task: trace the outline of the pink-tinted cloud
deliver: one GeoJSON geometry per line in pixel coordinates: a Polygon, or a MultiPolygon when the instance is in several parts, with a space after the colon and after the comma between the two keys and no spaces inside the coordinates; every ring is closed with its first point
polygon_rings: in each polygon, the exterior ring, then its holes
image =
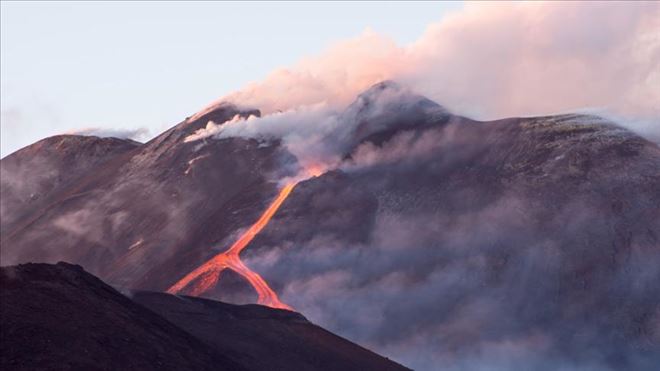
{"type": "Polygon", "coordinates": [[[655,119],[660,116],[660,30],[660,2],[619,3],[600,2],[558,3],[472,3],[429,26],[417,41],[407,46],[399,46],[388,38],[369,30],[354,39],[338,42],[321,54],[303,59],[293,66],[276,70],[263,81],[253,83],[221,99],[259,108],[268,113],[322,102],[340,107],[348,103],[360,92],[377,82],[386,79],[398,80],[456,112],[468,114],[478,118],[546,114],[589,108],[601,109],[628,118],[655,119]]]}

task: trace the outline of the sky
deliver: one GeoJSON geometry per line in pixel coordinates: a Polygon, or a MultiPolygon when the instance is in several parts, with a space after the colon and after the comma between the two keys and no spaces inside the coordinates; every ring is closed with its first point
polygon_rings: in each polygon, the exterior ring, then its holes
{"type": "Polygon", "coordinates": [[[100,128],[116,132],[133,131],[142,141],[174,125],[212,101],[247,84],[264,78],[275,68],[292,64],[306,55],[318,53],[338,41],[357,36],[369,30],[393,39],[399,45],[412,44],[425,30],[427,25],[464,6],[461,2],[314,2],[247,2],[31,2],[27,3],[2,1],[1,6],[1,139],[0,153],[1,157],[47,136],[100,128]]]}

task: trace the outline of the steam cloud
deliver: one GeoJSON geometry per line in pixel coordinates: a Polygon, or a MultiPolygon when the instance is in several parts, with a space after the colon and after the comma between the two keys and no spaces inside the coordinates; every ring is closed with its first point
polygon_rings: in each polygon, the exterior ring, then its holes
{"type": "Polygon", "coordinates": [[[354,154],[358,157],[349,163],[345,162],[343,157],[362,138],[374,132],[384,130],[391,126],[405,123],[414,124],[418,119],[425,120],[430,118],[449,117],[448,112],[437,104],[392,81],[385,81],[375,85],[358,96],[352,104],[341,112],[325,102],[292,108],[286,111],[275,112],[261,117],[251,116],[245,118],[238,115],[223,123],[208,122],[205,128],[199,129],[185,139],[186,142],[201,140],[209,137],[218,139],[236,137],[252,138],[264,141],[281,140],[288,150],[295,156],[304,169],[326,170],[344,166],[355,166],[366,160],[368,147],[354,154]]]}
{"type": "Polygon", "coordinates": [[[589,108],[624,118],[632,129],[659,139],[660,94],[660,4],[656,2],[619,3],[605,2],[553,3],[471,4],[431,25],[417,41],[407,46],[399,46],[386,37],[367,30],[359,37],[337,43],[322,54],[303,59],[293,67],[276,70],[263,81],[251,83],[243,89],[220,99],[260,109],[265,113],[290,110],[305,106],[322,104],[339,109],[348,103],[360,92],[380,81],[388,79],[396,80],[458,113],[481,119],[561,113],[589,108]]]}

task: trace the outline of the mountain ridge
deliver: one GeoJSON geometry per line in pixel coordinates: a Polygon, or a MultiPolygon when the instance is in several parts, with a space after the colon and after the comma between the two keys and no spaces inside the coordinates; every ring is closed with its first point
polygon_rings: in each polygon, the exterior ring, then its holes
{"type": "Polygon", "coordinates": [[[193,370],[330,370],[334,369],[361,370],[406,370],[399,365],[314,325],[298,313],[255,305],[238,306],[209,300],[151,292],[126,292],[126,297],[77,265],[61,262],[54,265],[30,263],[16,266],[2,267],[0,271],[1,301],[0,314],[3,330],[0,338],[3,350],[0,360],[3,369],[72,369],[107,370],[119,368],[129,370],[186,369],[193,370]]]}

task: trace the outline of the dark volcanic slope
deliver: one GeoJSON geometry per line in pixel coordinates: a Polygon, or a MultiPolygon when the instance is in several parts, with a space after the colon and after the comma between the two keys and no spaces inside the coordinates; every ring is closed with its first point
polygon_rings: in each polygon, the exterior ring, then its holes
{"type": "Polygon", "coordinates": [[[57,265],[33,264],[5,267],[0,272],[0,323],[2,327],[0,365],[1,370],[279,370],[406,370],[403,367],[310,323],[301,314],[255,305],[239,306],[206,300],[152,292],[134,292],[129,299],[76,265],[58,263],[57,265]]]}
{"type": "Polygon", "coordinates": [[[20,220],[25,213],[45,206],[54,199],[60,190],[75,183],[80,177],[101,164],[111,159],[138,147],[141,143],[114,138],[100,138],[92,136],[59,135],[44,139],[11,154],[0,161],[0,189],[2,198],[0,214],[0,229],[3,234],[11,229],[15,221],[20,220]]]}
{"type": "Polygon", "coordinates": [[[255,305],[238,306],[205,299],[151,292],[135,292],[132,297],[135,301],[151,309],[232,358],[251,369],[262,370],[405,370],[405,368],[355,344],[333,334],[311,323],[298,313],[255,305]]]}
{"type": "Polygon", "coordinates": [[[244,259],[272,282],[285,282],[289,285],[277,288],[291,304],[331,330],[390,355],[414,368],[493,369],[618,369],[653,370],[660,364],[660,151],[657,145],[602,119],[578,114],[479,123],[458,119],[423,129],[404,129],[375,144],[366,142],[352,152],[344,168],[301,183],[264,231],[253,242],[244,259]],[[375,314],[367,320],[337,314],[345,305],[375,314]]]}
{"type": "MultiPolygon", "coordinates": [[[[254,140],[235,138],[218,141],[186,142],[186,137],[205,126],[209,118],[221,122],[237,115],[256,115],[259,111],[241,111],[230,105],[222,105],[198,120],[183,122],[150,141],[103,162],[90,162],[86,144],[78,146],[81,153],[75,160],[88,170],[80,177],[66,156],[60,156],[61,147],[36,144],[19,151],[2,160],[3,176],[3,210],[6,203],[17,216],[16,222],[3,224],[1,259],[4,265],[33,261],[46,262],[71,261],[81,265],[108,282],[134,288],[161,290],[216,253],[212,247],[232,238],[235,231],[252,223],[277,191],[278,173],[293,159],[275,143],[265,146],[254,140]],[[7,182],[31,180],[44,170],[32,164],[34,157],[50,156],[53,163],[51,170],[62,183],[45,204],[25,205],[16,213],[10,199],[4,197],[7,182]],[[25,164],[17,170],[9,171],[14,163],[25,164]]],[[[69,138],[84,143],[92,141],[83,137],[69,138]]],[[[88,144],[96,151],[100,151],[98,142],[88,144]]],[[[68,152],[75,152],[77,147],[72,147],[68,152]]]]}
{"type": "Polygon", "coordinates": [[[5,370],[246,370],[192,336],[154,313],[136,304],[95,277],[83,271],[81,267],[59,262],[57,265],[33,264],[5,267],[0,272],[0,321],[2,328],[0,343],[2,350],[0,357],[0,368],[5,370]]]}

